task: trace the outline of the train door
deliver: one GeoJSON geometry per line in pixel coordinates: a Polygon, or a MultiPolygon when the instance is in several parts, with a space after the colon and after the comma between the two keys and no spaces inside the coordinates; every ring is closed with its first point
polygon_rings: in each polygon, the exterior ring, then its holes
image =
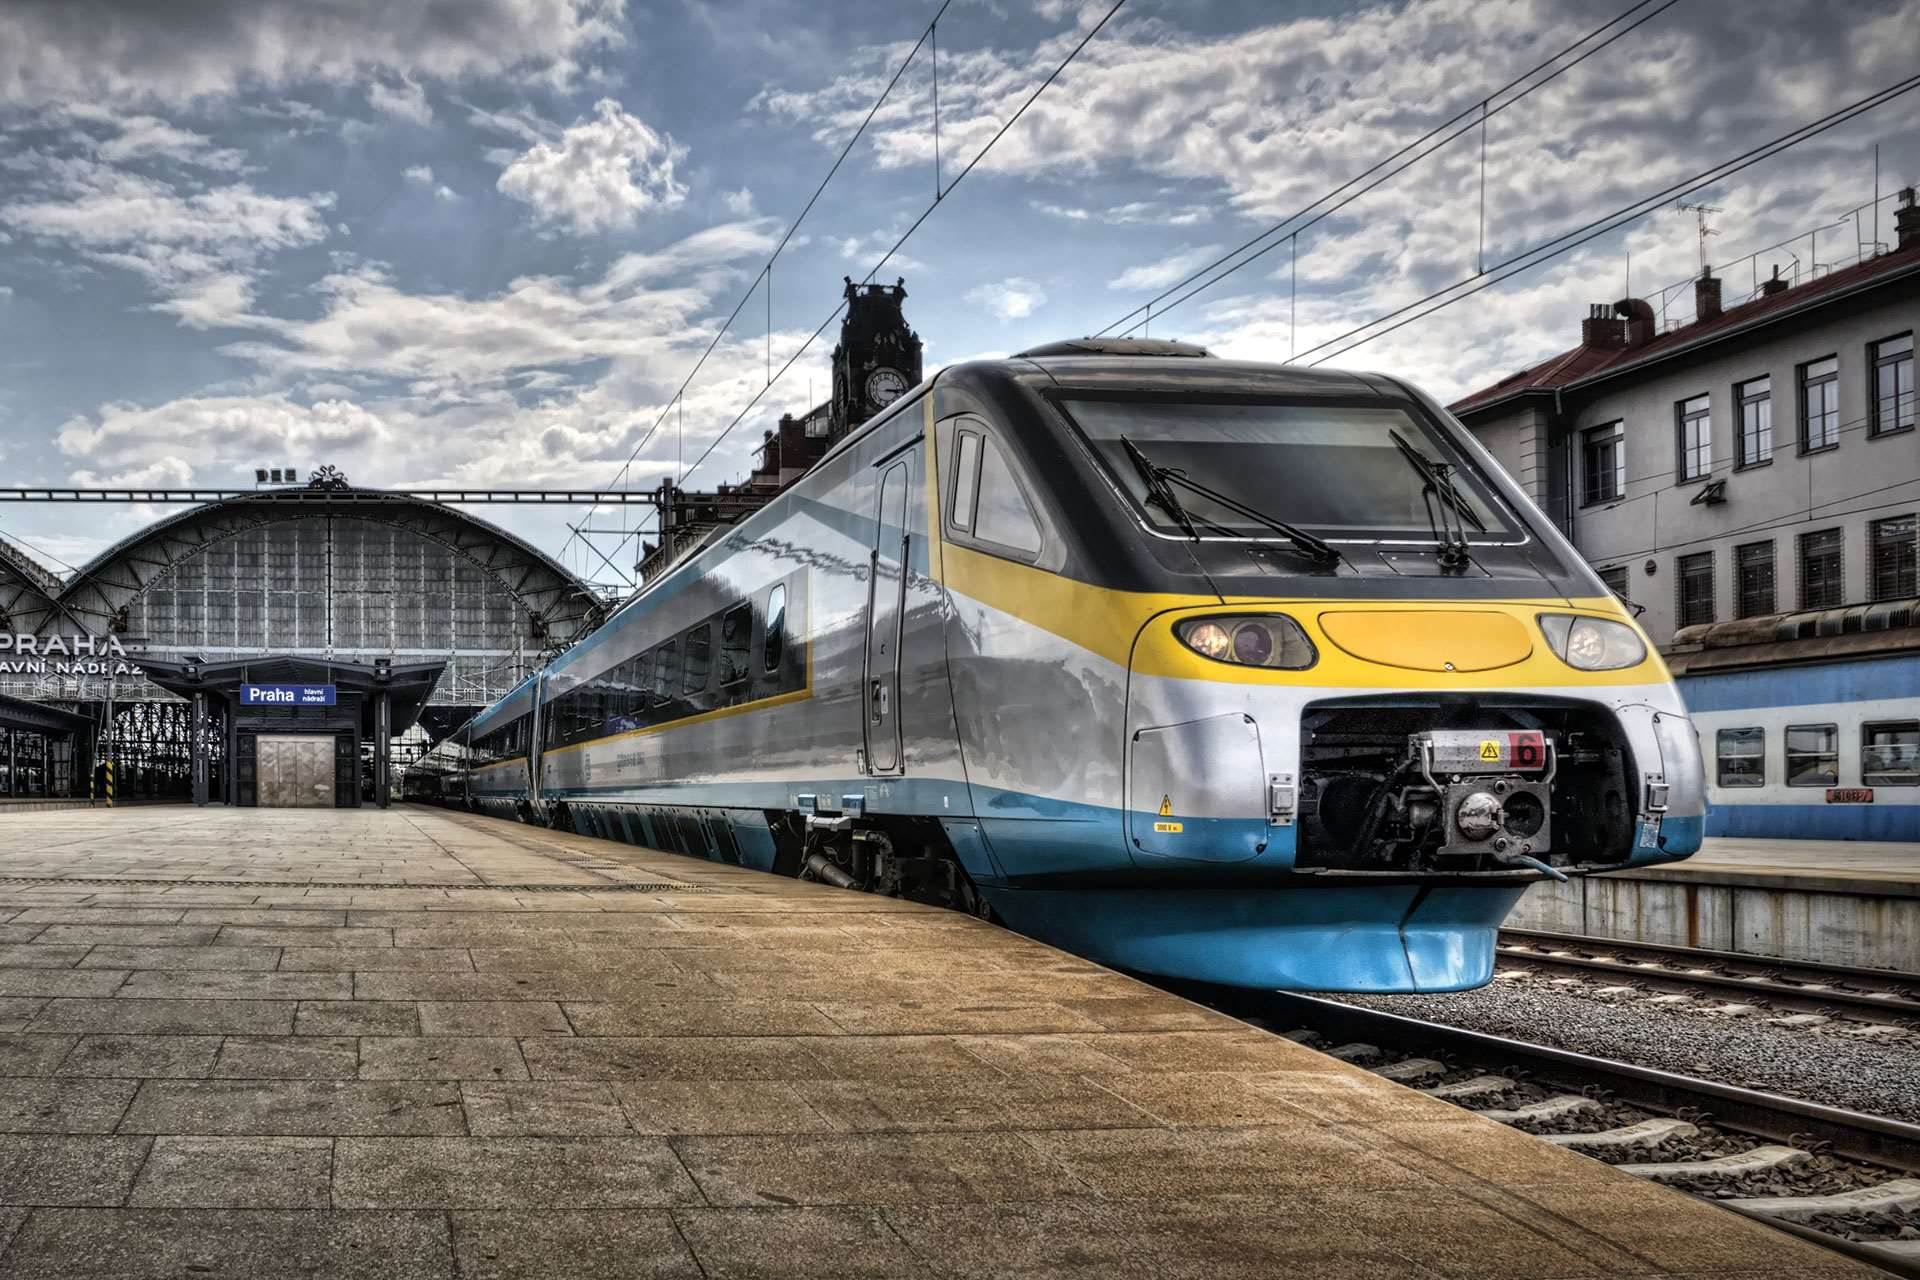
{"type": "Polygon", "coordinates": [[[907,516],[912,454],[882,463],[870,564],[863,688],[863,728],[867,766],[869,773],[892,773],[901,770],[901,732],[899,687],[908,541],[907,516]]]}

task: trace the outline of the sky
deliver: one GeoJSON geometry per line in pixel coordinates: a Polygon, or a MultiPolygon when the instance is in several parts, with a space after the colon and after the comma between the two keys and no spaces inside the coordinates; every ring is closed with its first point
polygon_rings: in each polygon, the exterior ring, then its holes
{"type": "MultiPolygon", "coordinates": [[[[1230,248],[1291,216],[1623,10],[1630,0],[1429,0],[1353,5],[1275,0],[1130,0],[882,266],[936,194],[933,56],[922,47],[804,220],[807,201],[933,17],[938,1],[789,0],[12,0],[0,8],[0,484],[250,486],[255,466],[335,467],[368,486],[651,487],[703,453],[758,392],[762,399],[685,481],[697,489],[742,477],[764,426],[825,396],[834,327],[805,347],[838,302],[842,276],[904,277],[929,368],[1103,329],[1230,248]]],[[[1193,339],[1226,356],[1392,370],[1450,399],[1574,344],[1586,305],[1686,281],[1701,261],[1695,215],[1670,207],[1351,352],[1322,343],[1910,74],[1920,0],[1678,2],[1485,124],[1469,133],[1151,324],[1152,336],[1193,339]]],[[[1792,235],[1757,264],[1797,266],[1853,259],[1875,229],[1840,216],[1872,200],[1879,145],[1881,240],[1891,240],[1894,189],[1920,178],[1920,93],[1913,93],[1689,198],[1712,205],[1709,259],[1728,264],[1792,235]]],[[[950,0],[937,27],[940,185],[959,173],[1111,7],[1112,0],[950,0]]],[[[0,531],[57,567],[75,566],[167,509],[0,504],[0,531]]],[[[474,509],[604,583],[616,576],[567,529],[587,511],[492,506],[474,509]]],[[[621,529],[641,518],[634,508],[593,513],[589,527],[621,529]]],[[[593,536],[616,566],[635,558],[611,536],[593,536]]],[[[1727,273],[1730,302],[1748,289],[1743,262],[1727,273]]],[[[1678,288],[1669,319],[1686,320],[1692,290],[1678,288]]]]}

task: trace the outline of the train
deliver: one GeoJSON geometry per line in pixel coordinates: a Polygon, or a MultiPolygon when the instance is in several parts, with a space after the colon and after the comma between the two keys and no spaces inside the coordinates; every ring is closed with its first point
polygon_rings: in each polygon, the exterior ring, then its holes
{"type": "Polygon", "coordinates": [[[1163,977],[1268,989],[1398,992],[1460,990],[1490,980],[1496,929],[1530,882],[1681,859],[1698,849],[1707,810],[1700,745],[1669,673],[1629,613],[1463,426],[1403,378],[1226,360],[1186,343],[1075,340],[945,368],[852,430],[791,486],[657,576],[596,630],[431,750],[405,780],[408,794],[497,816],[968,911],[1109,966],[1163,977]]]}
{"type": "Polygon", "coordinates": [[[1920,598],[1785,613],[1687,627],[1676,634],[1667,656],[1700,735],[1703,756],[1708,760],[1709,835],[1754,838],[1920,841],[1920,598]]]}

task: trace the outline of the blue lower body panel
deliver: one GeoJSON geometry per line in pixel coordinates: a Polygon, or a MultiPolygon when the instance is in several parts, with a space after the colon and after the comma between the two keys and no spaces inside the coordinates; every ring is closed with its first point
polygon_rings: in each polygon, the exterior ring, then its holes
{"type": "Polygon", "coordinates": [[[982,887],[983,896],[1011,928],[1106,965],[1153,974],[1259,989],[1391,993],[1453,991],[1478,987],[1491,980],[1496,932],[1525,887],[1452,888],[1399,885],[1151,890],[1107,889],[1035,890],[982,887]]]}

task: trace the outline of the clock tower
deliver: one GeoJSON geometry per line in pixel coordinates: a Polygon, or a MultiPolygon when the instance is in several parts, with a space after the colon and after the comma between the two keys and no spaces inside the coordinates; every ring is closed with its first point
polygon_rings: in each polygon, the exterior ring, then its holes
{"type": "Polygon", "coordinates": [[[902,278],[893,285],[856,285],[849,276],[845,283],[846,308],[838,341],[833,353],[833,394],[831,404],[831,434],[836,439],[875,414],[922,380],[922,341],[904,320],[902,304],[907,295],[902,278]]]}

